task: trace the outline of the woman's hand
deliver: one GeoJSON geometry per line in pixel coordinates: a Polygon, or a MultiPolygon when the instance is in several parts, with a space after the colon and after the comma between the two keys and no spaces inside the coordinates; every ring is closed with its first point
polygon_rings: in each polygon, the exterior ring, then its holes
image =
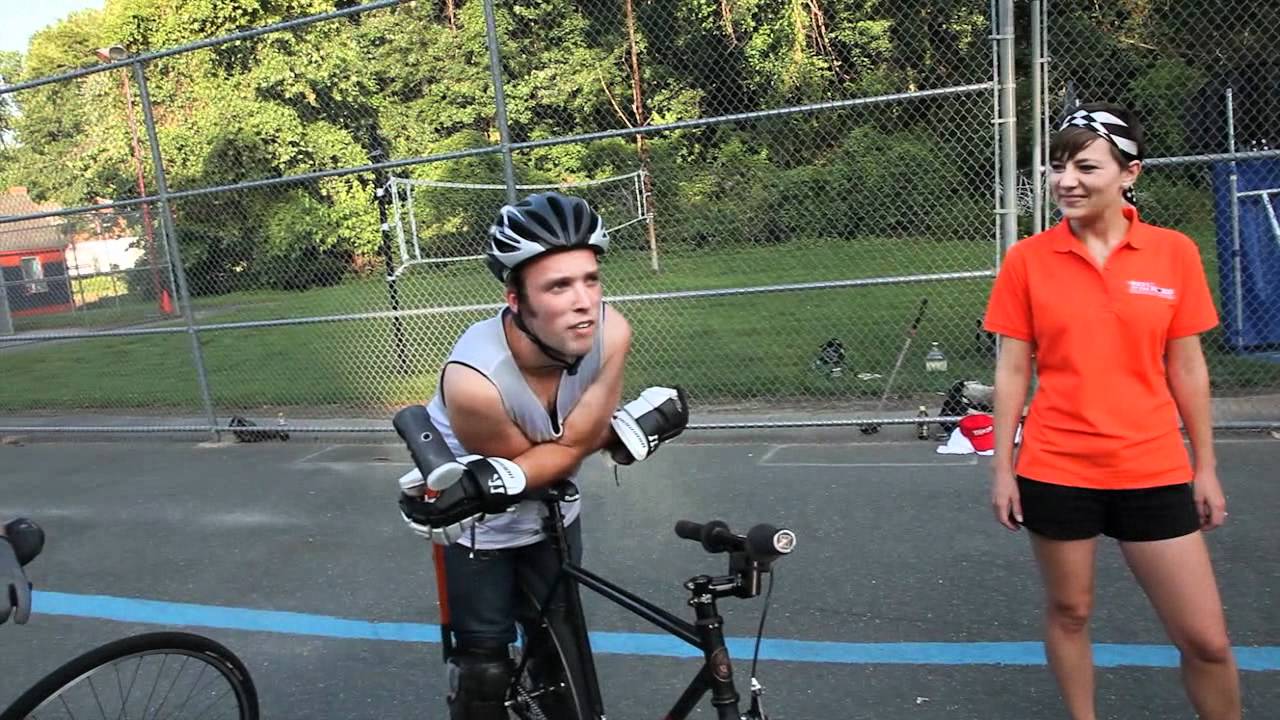
{"type": "Polygon", "coordinates": [[[1195,504],[1200,517],[1201,529],[1207,531],[1212,530],[1222,525],[1227,515],[1225,497],[1214,469],[1204,469],[1195,471],[1193,482],[1195,504]]]}
{"type": "Polygon", "coordinates": [[[1012,531],[1019,530],[1023,521],[1019,492],[1014,473],[1010,468],[997,468],[993,473],[991,500],[997,522],[1012,531]]]}

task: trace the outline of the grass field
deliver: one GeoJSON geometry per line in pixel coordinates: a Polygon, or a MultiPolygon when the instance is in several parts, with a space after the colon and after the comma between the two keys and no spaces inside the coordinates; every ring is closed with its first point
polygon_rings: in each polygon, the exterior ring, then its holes
{"type": "MultiPolygon", "coordinates": [[[[878,398],[921,298],[928,297],[928,311],[895,383],[894,394],[937,407],[936,395],[957,379],[991,380],[993,360],[974,339],[975,323],[985,309],[989,278],[913,284],[814,290],[727,297],[636,301],[617,305],[635,326],[636,343],[628,374],[628,393],[650,384],[683,384],[698,403],[836,406],[878,398]],[[810,365],[820,346],[834,336],[845,344],[847,370],[837,378],[810,365]],[[930,342],[939,342],[951,362],[947,373],[925,373],[923,359],[930,342]],[[879,375],[859,380],[859,372],[879,375]]],[[[199,334],[212,395],[219,414],[284,408],[308,415],[381,414],[385,409],[429,397],[442,359],[460,331],[489,311],[406,317],[399,352],[389,318],[252,329],[209,330],[199,334]]],[[[692,249],[664,253],[662,272],[653,274],[643,253],[612,253],[604,265],[608,296],[991,269],[995,262],[989,243],[961,241],[863,240],[762,246],[712,252],[692,249]]],[[[200,402],[188,335],[182,334],[99,338],[32,345],[0,351],[0,369],[5,380],[0,408],[8,412],[89,409],[136,409],[198,414],[200,402]]],[[[194,309],[200,324],[339,315],[387,310],[387,285],[377,276],[304,292],[246,292],[195,300],[194,309]]],[[[401,307],[407,309],[497,303],[500,289],[481,264],[411,268],[399,285],[401,307]]],[[[1220,389],[1230,392],[1280,388],[1280,366],[1230,356],[1211,349],[1210,361],[1220,389]]],[[[144,304],[134,311],[155,314],[144,304]]]]}

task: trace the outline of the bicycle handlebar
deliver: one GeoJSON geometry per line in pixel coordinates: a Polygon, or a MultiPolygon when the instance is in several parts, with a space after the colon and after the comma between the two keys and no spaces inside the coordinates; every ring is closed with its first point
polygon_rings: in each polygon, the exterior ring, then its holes
{"type": "Polygon", "coordinates": [[[766,563],[791,552],[795,547],[796,537],[794,531],[765,524],[754,525],[744,536],[733,533],[725,522],[718,520],[702,523],[680,519],[675,526],[676,535],[684,539],[699,542],[708,553],[743,552],[754,561],[766,563]]]}

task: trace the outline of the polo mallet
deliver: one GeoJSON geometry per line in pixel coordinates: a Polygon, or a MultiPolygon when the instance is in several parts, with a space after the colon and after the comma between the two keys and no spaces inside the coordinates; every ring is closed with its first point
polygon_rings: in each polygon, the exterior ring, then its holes
{"type": "MultiPolygon", "coordinates": [[[[393,417],[393,426],[397,433],[406,444],[414,464],[422,475],[425,495],[430,500],[437,491],[432,490],[433,471],[446,465],[455,463],[455,457],[444,438],[432,422],[425,406],[416,404],[402,409],[393,417]]],[[[448,600],[444,549],[441,545],[430,543],[432,551],[432,561],[434,566],[440,615],[440,625],[442,652],[447,663],[454,651],[454,640],[451,630],[451,614],[448,600]]]]}
{"type": "MultiPolygon", "coordinates": [[[[882,412],[888,396],[891,391],[895,378],[907,353],[924,315],[928,300],[926,296],[921,301],[914,319],[908,329],[904,343],[888,378],[883,392],[876,409],[877,416],[882,412]]],[[[877,433],[880,428],[878,424],[872,423],[866,423],[859,426],[861,432],[868,435],[877,433]]]]}
{"type": "Polygon", "coordinates": [[[440,615],[440,627],[443,659],[447,663],[453,655],[454,645],[451,627],[451,615],[447,591],[447,584],[445,570],[444,547],[431,542],[432,552],[432,558],[435,571],[438,604],[440,615]]]}

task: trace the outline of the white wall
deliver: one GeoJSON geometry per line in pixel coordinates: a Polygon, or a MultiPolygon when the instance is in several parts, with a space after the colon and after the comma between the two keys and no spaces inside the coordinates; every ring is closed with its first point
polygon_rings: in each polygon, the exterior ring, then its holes
{"type": "Polygon", "coordinates": [[[80,242],[68,247],[65,252],[68,274],[72,276],[90,275],[134,268],[145,254],[141,248],[130,248],[139,238],[127,237],[125,238],[99,239],[80,242]]]}

